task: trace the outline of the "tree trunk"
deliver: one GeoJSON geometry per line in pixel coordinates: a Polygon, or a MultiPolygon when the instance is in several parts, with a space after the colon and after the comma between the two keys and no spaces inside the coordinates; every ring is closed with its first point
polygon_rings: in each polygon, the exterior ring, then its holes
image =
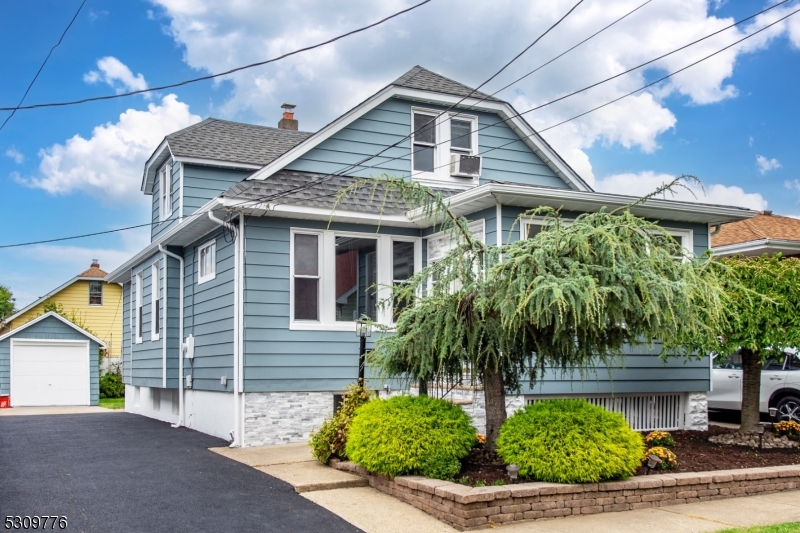
{"type": "Polygon", "coordinates": [[[742,392],[741,425],[738,433],[748,433],[756,431],[756,426],[760,421],[760,413],[759,409],[760,401],[760,392],[762,363],[760,354],[751,351],[743,348],[741,351],[742,363],[742,392]]]}
{"type": "Polygon", "coordinates": [[[427,396],[428,394],[428,383],[426,379],[419,379],[418,382],[418,387],[419,395],[422,396],[427,396]]]}
{"type": "Polygon", "coordinates": [[[489,364],[483,371],[483,384],[485,399],[486,423],[486,441],[484,446],[486,450],[494,451],[496,439],[499,435],[499,430],[506,418],[505,391],[502,372],[489,364]]]}

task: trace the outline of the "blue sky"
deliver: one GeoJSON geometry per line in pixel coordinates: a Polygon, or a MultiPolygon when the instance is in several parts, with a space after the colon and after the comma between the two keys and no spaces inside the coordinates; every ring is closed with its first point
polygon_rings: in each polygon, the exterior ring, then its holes
{"type": "MultiPolygon", "coordinates": [[[[487,3],[433,0],[430,4],[368,32],[274,65],[165,92],[72,106],[18,112],[0,133],[0,165],[5,229],[0,245],[100,231],[148,222],[148,199],[139,192],[143,162],[165,134],[210,116],[274,126],[284,101],[295,103],[302,130],[316,130],[417,63],[475,87],[571,7],[574,0],[536,0],[524,5],[508,0],[487,3]]],[[[800,13],[730,51],[648,91],[546,133],[545,137],[596,189],[624,193],[644,193],[671,176],[694,173],[702,180],[709,194],[700,201],[740,205],[800,216],[800,151],[797,146],[800,105],[795,89],[800,82],[800,13]]],[[[289,4],[243,0],[239,2],[162,0],[119,2],[88,0],[60,47],[56,49],[26,100],[29,104],[111,94],[125,88],[150,87],[258,61],[311,44],[374,21],[412,4],[403,0],[330,2],[308,0],[289,4]]],[[[531,77],[499,94],[521,111],[665,53],[769,5],[761,2],[684,0],[654,0],[631,17],[531,77]]],[[[104,236],[29,247],[0,249],[0,283],[10,286],[22,306],[74,276],[97,257],[106,270],[116,266],[147,243],[148,230],[133,230],[104,236]]],[[[79,0],[4,1],[0,7],[0,105],[15,105],[47,53],[79,6],[79,0]]],[[[678,55],[527,117],[536,128],[543,128],[609,100],[728,44],[775,19],[760,18],[678,55]]],[[[644,0],[587,0],[559,27],[486,88],[491,93],[640,4],[644,0]]],[[[796,0],[773,10],[771,17],[800,8],[796,0]]]]}

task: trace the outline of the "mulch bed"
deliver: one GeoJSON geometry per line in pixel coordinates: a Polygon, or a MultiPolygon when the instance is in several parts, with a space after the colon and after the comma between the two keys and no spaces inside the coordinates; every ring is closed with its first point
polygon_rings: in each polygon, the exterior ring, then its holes
{"type": "MultiPolygon", "coordinates": [[[[671,432],[676,444],[670,448],[678,457],[678,466],[662,473],[693,472],[775,466],[800,464],[800,451],[796,449],[767,449],[761,450],[739,446],[714,444],[708,441],[709,436],[735,432],[735,429],[711,425],[708,431],[675,431],[671,432]]],[[[510,484],[514,483],[507,475],[504,462],[495,454],[482,449],[473,449],[462,461],[462,471],[454,478],[457,482],[472,486],[500,484],[510,484]]],[[[635,475],[647,475],[647,468],[642,467],[635,475]]],[[[516,483],[522,483],[536,480],[518,479],[516,483]]]]}

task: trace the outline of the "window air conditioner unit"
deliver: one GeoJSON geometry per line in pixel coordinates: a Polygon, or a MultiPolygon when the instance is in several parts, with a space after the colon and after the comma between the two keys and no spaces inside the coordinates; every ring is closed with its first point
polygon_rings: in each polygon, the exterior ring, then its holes
{"type": "Polygon", "coordinates": [[[460,154],[451,154],[450,167],[450,176],[472,178],[480,176],[481,171],[482,159],[480,156],[472,156],[460,154]]]}

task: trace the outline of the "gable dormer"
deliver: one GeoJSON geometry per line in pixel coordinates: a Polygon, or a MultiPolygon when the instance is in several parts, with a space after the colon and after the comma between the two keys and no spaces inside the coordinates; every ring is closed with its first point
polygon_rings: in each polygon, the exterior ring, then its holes
{"type": "MultiPolygon", "coordinates": [[[[184,217],[190,215],[205,204],[294,146],[309,137],[311,133],[285,128],[273,128],[208,118],[196,124],[168,135],[146,162],[142,182],[142,193],[152,196],[152,240],[170,228],[184,217]]],[[[296,126],[296,119],[291,124],[296,126]]]]}

